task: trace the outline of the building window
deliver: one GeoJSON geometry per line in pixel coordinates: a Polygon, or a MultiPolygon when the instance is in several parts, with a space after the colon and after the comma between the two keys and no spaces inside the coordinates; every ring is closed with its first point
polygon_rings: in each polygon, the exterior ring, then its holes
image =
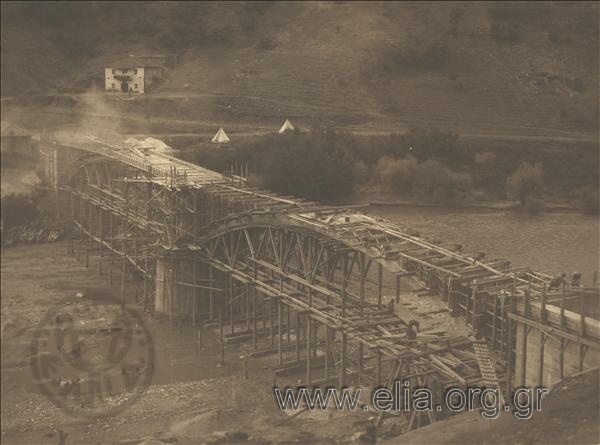
{"type": "Polygon", "coordinates": [[[134,85],[135,90],[136,89],[138,89],[138,85],[136,82],[134,85]]]}
{"type": "Polygon", "coordinates": [[[137,74],[137,69],[135,69],[133,70],[134,74],[137,74]]]}
{"type": "Polygon", "coordinates": [[[113,89],[115,88],[115,83],[113,83],[111,84],[113,89]]]}
{"type": "Polygon", "coordinates": [[[116,73],[115,69],[112,69],[112,74],[114,75],[116,73]]]}

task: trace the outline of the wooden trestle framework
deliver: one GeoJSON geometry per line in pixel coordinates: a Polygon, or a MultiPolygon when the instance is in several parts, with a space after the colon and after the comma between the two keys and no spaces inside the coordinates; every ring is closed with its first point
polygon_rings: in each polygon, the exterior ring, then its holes
{"type": "MultiPolygon", "coordinates": [[[[511,374],[514,367],[516,319],[506,316],[528,301],[546,302],[549,276],[524,268],[512,268],[509,261],[482,258],[462,251],[461,246],[429,242],[406,227],[363,214],[355,207],[329,207],[252,188],[238,178],[225,176],[169,156],[86,140],[53,145],[53,149],[78,153],[64,169],[64,187],[76,228],[69,249],[89,260],[89,255],[98,256],[99,273],[107,272],[112,282],[113,268],[120,267],[124,305],[126,285],[135,285],[136,303],[148,310],[155,309],[169,317],[171,325],[186,323],[196,328],[219,327],[222,351],[228,341],[251,340],[256,354],[277,353],[280,373],[291,370],[305,371],[304,384],[317,385],[333,384],[390,385],[397,379],[409,379],[416,385],[438,385],[440,391],[449,386],[482,386],[483,379],[472,346],[472,338],[450,334],[422,326],[414,339],[406,334],[413,315],[400,304],[402,280],[415,279],[447,302],[450,310],[464,317],[474,337],[485,339],[506,370],[504,393],[510,390],[511,374]]],[[[413,412],[408,419],[409,428],[435,420],[435,413],[423,414],[423,420],[413,412]]],[[[563,295],[570,296],[575,290],[568,289],[563,295]]]]}

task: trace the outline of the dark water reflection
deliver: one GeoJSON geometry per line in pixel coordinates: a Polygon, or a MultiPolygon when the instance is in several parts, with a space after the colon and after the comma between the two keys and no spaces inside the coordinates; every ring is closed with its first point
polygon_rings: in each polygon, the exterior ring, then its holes
{"type": "Polygon", "coordinates": [[[456,242],[464,245],[466,250],[486,252],[489,257],[510,259],[514,265],[529,265],[539,270],[555,273],[565,272],[569,274],[576,270],[582,272],[585,285],[592,284],[594,271],[600,270],[600,218],[587,216],[572,212],[550,212],[537,216],[532,216],[509,211],[491,211],[467,209],[450,209],[403,206],[371,206],[369,212],[409,226],[421,232],[422,236],[447,242],[456,242]]]}

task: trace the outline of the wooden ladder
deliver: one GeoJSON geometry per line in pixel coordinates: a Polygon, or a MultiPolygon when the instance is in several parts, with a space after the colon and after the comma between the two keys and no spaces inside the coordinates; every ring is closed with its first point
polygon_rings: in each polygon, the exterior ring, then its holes
{"type": "Polygon", "coordinates": [[[484,341],[473,341],[472,344],[481,373],[484,384],[486,388],[490,388],[497,389],[500,397],[500,406],[505,406],[505,401],[497,376],[495,368],[490,355],[488,344],[484,341]]]}

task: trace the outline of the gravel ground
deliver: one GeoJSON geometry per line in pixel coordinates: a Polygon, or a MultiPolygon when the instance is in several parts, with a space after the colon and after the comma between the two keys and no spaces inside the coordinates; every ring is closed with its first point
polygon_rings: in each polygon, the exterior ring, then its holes
{"type": "MultiPolygon", "coordinates": [[[[190,332],[175,333],[157,319],[147,318],[145,323],[153,338],[156,351],[156,369],[152,384],[124,410],[112,415],[77,417],[51,403],[37,388],[30,366],[32,339],[46,313],[60,303],[74,319],[83,313],[96,320],[95,328],[102,327],[102,319],[106,325],[115,324],[108,306],[99,305],[99,301],[117,298],[119,289],[111,289],[105,277],[99,277],[94,263],[89,269],[66,254],[66,242],[17,246],[2,250],[2,444],[43,444],[70,443],[84,444],[113,443],[125,444],[224,442],[244,440],[254,443],[337,443],[354,441],[354,437],[365,430],[370,417],[362,412],[306,412],[293,419],[277,408],[272,391],[274,381],[270,369],[277,364],[276,356],[251,360],[249,369],[250,380],[243,380],[239,359],[251,346],[228,346],[225,367],[216,366],[218,350],[209,332],[200,351],[194,351],[194,341],[190,332]],[[95,305],[93,309],[86,309],[86,304],[95,305]]],[[[137,395],[127,391],[102,398],[103,407],[110,409],[137,395]]],[[[295,380],[288,382],[278,381],[277,385],[293,384],[295,380]]],[[[76,401],[67,397],[67,403],[76,401]]]]}

